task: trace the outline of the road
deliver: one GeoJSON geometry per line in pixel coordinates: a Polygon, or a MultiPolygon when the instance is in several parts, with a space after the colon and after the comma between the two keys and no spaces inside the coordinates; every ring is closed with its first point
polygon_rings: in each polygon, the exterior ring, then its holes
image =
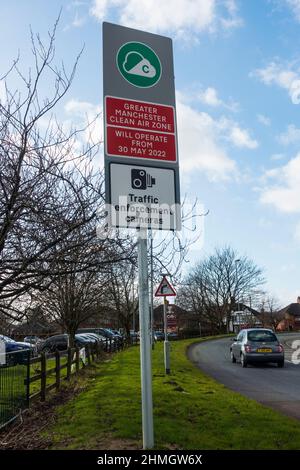
{"type": "MultiPolygon", "coordinates": [[[[284,346],[285,352],[285,367],[281,369],[277,368],[276,364],[265,364],[243,368],[239,363],[233,364],[230,359],[229,349],[232,341],[230,338],[209,341],[193,345],[189,351],[189,357],[193,363],[206,373],[229,388],[257,401],[263,404],[271,407],[295,418],[300,419],[300,365],[296,365],[291,362],[291,356],[294,351],[291,347],[293,340],[300,340],[300,334],[293,333],[279,336],[281,342],[284,346]]],[[[300,352],[297,357],[300,359],[300,352]]]]}

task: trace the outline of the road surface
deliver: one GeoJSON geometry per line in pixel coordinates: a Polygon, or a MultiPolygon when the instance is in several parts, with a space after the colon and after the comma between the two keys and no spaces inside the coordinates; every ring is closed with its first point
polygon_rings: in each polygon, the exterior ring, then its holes
{"type": "MultiPolygon", "coordinates": [[[[229,388],[257,401],[263,404],[271,407],[295,418],[300,419],[300,364],[296,365],[291,362],[292,354],[295,350],[291,347],[294,340],[299,340],[298,349],[300,346],[300,334],[293,333],[279,336],[281,342],[284,346],[285,352],[285,367],[281,369],[275,364],[265,364],[254,366],[248,365],[248,368],[242,368],[240,363],[232,364],[230,358],[230,346],[232,339],[228,338],[209,341],[193,345],[189,350],[189,357],[193,363],[206,373],[229,388]]],[[[300,352],[297,357],[300,362],[300,352]]]]}

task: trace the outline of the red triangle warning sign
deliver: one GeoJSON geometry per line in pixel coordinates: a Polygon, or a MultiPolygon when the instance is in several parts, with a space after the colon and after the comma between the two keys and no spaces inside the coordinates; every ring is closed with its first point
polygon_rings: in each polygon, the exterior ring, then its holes
{"type": "Polygon", "coordinates": [[[166,277],[167,276],[163,276],[163,278],[155,294],[156,297],[161,296],[176,296],[176,292],[172,285],[169,282],[166,277]]]}

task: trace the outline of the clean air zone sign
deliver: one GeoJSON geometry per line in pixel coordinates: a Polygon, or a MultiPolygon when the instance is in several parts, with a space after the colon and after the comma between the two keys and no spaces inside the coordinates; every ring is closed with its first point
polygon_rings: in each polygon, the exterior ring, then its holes
{"type": "Polygon", "coordinates": [[[180,197],[175,96],[172,41],[168,38],[108,23],[103,23],[103,68],[104,136],[106,200],[109,216],[109,226],[114,227],[127,227],[134,228],[145,227],[162,230],[179,230],[181,225],[180,216],[180,197]]]}
{"type": "Polygon", "coordinates": [[[161,76],[161,64],[159,58],[151,48],[145,44],[138,42],[130,42],[123,45],[119,50],[117,56],[117,65],[120,72],[125,79],[130,83],[135,86],[143,88],[153,86],[157,83],[161,76]]]}

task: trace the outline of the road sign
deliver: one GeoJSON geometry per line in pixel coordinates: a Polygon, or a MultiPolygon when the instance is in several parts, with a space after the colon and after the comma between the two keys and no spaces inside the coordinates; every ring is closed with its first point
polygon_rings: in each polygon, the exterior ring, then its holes
{"type": "Polygon", "coordinates": [[[156,297],[163,297],[172,296],[176,296],[176,291],[167,279],[166,276],[163,276],[163,278],[155,294],[156,297]]]}
{"type": "Polygon", "coordinates": [[[162,218],[148,217],[147,228],[165,230],[181,230],[179,177],[174,80],[172,41],[168,38],[103,22],[103,55],[104,71],[103,77],[104,99],[105,172],[106,199],[109,216],[109,226],[114,227],[141,227],[137,220],[143,220],[142,214],[161,214],[161,206],[164,206],[162,218]],[[128,204],[139,201],[138,216],[118,217],[120,213],[116,207],[121,207],[123,199],[131,198],[133,188],[135,200],[129,200],[128,204]],[[136,179],[140,187],[132,187],[131,170],[141,171],[140,176],[145,176],[147,181],[136,179]],[[155,184],[149,185],[152,176],[155,180],[155,184]],[[171,223],[165,223],[166,218],[172,219],[171,223]],[[146,196],[147,202],[143,202],[142,196],[146,196]],[[128,166],[138,165],[135,169],[128,166]],[[169,187],[165,188],[166,181],[169,187]]]}
{"type": "Polygon", "coordinates": [[[118,69],[121,74],[128,82],[137,87],[146,88],[154,86],[159,80],[161,76],[162,69],[159,57],[149,46],[140,42],[129,42],[122,45],[118,51],[116,60],[118,69]]]}
{"type": "MultiPolygon", "coordinates": [[[[154,446],[152,391],[151,353],[149,326],[149,304],[147,246],[147,228],[156,228],[166,230],[180,230],[180,206],[179,173],[177,150],[174,73],[173,66],[172,41],[168,38],[103,22],[103,86],[104,96],[105,176],[106,198],[110,227],[133,227],[140,228],[138,235],[139,297],[139,313],[141,337],[140,341],[142,405],[143,447],[150,448],[154,446]]],[[[167,341],[166,337],[165,346],[165,357],[168,358],[167,341]]],[[[170,372],[166,358],[166,373],[170,372]]]]}
{"type": "Polygon", "coordinates": [[[125,165],[117,163],[110,163],[110,182],[111,218],[112,222],[115,227],[128,227],[133,228],[142,227],[168,230],[176,228],[176,218],[178,214],[174,205],[175,191],[175,173],[173,169],[165,169],[141,166],[129,165],[125,165]]]}
{"type": "Polygon", "coordinates": [[[168,106],[163,106],[159,104],[130,100],[107,96],[105,106],[105,129],[106,155],[113,156],[121,156],[133,159],[156,160],[175,163],[177,160],[177,149],[175,129],[175,112],[174,107],[168,106]]]}

